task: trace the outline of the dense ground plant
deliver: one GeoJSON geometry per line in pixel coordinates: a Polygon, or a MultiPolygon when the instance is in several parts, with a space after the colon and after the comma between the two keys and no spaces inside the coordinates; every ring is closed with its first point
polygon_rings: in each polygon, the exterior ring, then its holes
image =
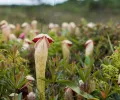
{"type": "MultiPolygon", "coordinates": [[[[37,81],[44,82],[44,99],[49,100],[69,100],[69,96],[71,100],[111,100],[116,99],[114,100],[119,100],[120,96],[118,95],[120,94],[118,78],[119,77],[120,65],[119,61],[120,59],[120,49],[118,40],[120,39],[119,32],[120,34],[119,25],[114,25],[110,22],[107,24],[99,24],[89,23],[84,19],[82,19],[80,24],[76,26],[77,28],[77,32],[75,29],[71,30],[70,27],[67,30],[65,25],[69,25],[65,23],[63,28],[58,26],[53,28],[54,29],[49,29],[47,36],[49,35],[54,41],[50,46],[48,50],[48,56],[45,60],[46,64],[46,68],[44,69],[44,73],[45,73],[44,77],[37,77],[34,85],[31,81],[35,79],[31,78],[27,81],[26,77],[29,73],[36,77],[36,72],[41,75],[35,66],[35,58],[34,60],[35,47],[38,45],[37,40],[39,43],[44,37],[46,45],[41,45],[40,49],[45,46],[48,47],[49,45],[50,39],[46,40],[46,36],[45,38],[43,33],[41,38],[41,33],[36,35],[37,37],[36,39],[35,37],[36,43],[34,47],[30,40],[28,42],[28,33],[23,34],[21,35],[26,35],[25,39],[22,39],[18,36],[17,40],[8,40],[8,42],[4,42],[2,35],[4,34],[0,34],[0,98],[3,99],[7,98],[9,100],[12,93],[14,98],[16,93],[19,99],[26,99],[30,100],[29,98],[35,98],[31,100],[42,100],[39,93],[38,85],[42,87],[43,86],[39,83],[37,81]],[[27,49],[23,49],[23,46],[26,46],[27,49]],[[23,90],[27,90],[27,94],[25,91],[23,90]],[[114,46],[118,46],[114,48],[114,46]],[[27,39],[27,44],[26,42],[27,39]]],[[[75,23],[71,22],[70,25],[75,27],[75,23]]],[[[41,56],[45,53],[37,53],[41,56]]],[[[43,60],[41,57],[38,62],[43,60]]]]}
{"type": "Polygon", "coordinates": [[[26,78],[26,77],[29,73],[30,71],[28,67],[28,62],[30,62],[26,59],[22,57],[26,57],[22,55],[26,55],[29,54],[25,51],[23,51],[21,50],[22,44],[16,41],[9,41],[8,43],[4,43],[3,40],[2,36],[1,34],[0,41],[0,45],[1,43],[0,48],[0,97],[2,100],[6,99],[9,100],[14,97],[14,94],[19,95],[20,95],[19,99],[20,98],[22,97],[21,93],[22,89],[25,85],[26,83],[27,85],[28,81],[26,78]]]}
{"type": "Polygon", "coordinates": [[[14,47],[8,50],[10,51],[8,51],[5,49],[0,49],[0,58],[1,56],[0,63],[0,98],[7,98],[11,97],[9,95],[13,93],[18,93],[18,92],[24,85],[27,81],[25,78],[28,74],[29,70],[27,68],[27,63],[28,61],[21,57],[19,51],[17,50],[17,46],[12,46],[14,47]]]}
{"type": "Polygon", "coordinates": [[[104,99],[109,100],[114,99],[119,100],[120,97],[119,92],[120,94],[119,83],[118,79],[119,81],[118,75],[119,77],[119,71],[120,71],[118,66],[117,65],[119,64],[118,59],[119,59],[120,47],[116,47],[115,50],[112,55],[105,57],[101,65],[101,67],[99,71],[98,72],[96,79],[97,86],[96,90],[97,88],[100,92],[101,90],[101,94],[103,98],[104,99]]]}

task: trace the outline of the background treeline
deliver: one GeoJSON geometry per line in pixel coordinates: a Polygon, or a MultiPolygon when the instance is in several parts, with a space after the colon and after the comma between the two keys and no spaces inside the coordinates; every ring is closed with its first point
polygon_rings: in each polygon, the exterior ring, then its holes
{"type": "Polygon", "coordinates": [[[80,6],[86,6],[91,9],[97,9],[108,8],[112,8],[116,9],[120,8],[120,0],[69,0],[69,2],[80,2],[78,3],[82,5],[80,6]]]}
{"type": "MultiPolygon", "coordinates": [[[[12,23],[21,23],[24,21],[30,22],[31,20],[35,19],[39,21],[41,23],[47,24],[50,22],[56,23],[60,24],[65,21],[68,22],[74,21],[75,23],[79,24],[81,18],[83,18],[83,17],[89,21],[96,22],[107,22],[112,19],[115,22],[119,22],[120,18],[120,0],[67,0],[69,1],[62,3],[64,4],[59,4],[52,6],[48,5],[44,5],[32,6],[17,6],[13,5],[7,6],[0,6],[0,20],[2,20],[4,19],[12,23]]],[[[39,1],[40,3],[40,0],[39,1]]]]}

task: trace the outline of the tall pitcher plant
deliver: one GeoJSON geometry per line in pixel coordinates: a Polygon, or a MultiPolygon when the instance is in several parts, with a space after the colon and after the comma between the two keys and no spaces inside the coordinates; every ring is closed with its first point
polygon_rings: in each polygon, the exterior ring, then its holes
{"type": "Polygon", "coordinates": [[[46,34],[40,34],[36,36],[33,40],[34,43],[35,41],[35,52],[34,57],[35,55],[35,61],[36,73],[37,87],[39,91],[41,99],[44,100],[45,100],[45,81],[44,81],[39,78],[43,78],[44,79],[45,78],[45,74],[46,64],[48,53],[48,49],[51,42],[52,44],[53,40],[53,39],[46,34]]]}

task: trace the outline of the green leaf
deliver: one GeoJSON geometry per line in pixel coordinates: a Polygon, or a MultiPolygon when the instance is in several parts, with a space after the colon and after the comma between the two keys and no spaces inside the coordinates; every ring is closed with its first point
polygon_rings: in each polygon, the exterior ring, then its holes
{"type": "Polygon", "coordinates": [[[58,95],[56,95],[54,99],[54,100],[58,100],[58,95]]]}
{"type": "Polygon", "coordinates": [[[22,100],[22,93],[21,93],[19,94],[18,95],[18,100],[22,100]]]}
{"type": "Polygon", "coordinates": [[[79,75],[81,79],[85,82],[86,79],[85,78],[84,72],[81,68],[79,69],[76,67],[78,66],[75,67],[78,72],[79,75]]]}
{"type": "Polygon", "coordinates": [[[108,40],[110,47],[111,51],[114,52],[113,46],[110,39],[109,35],[107,33],[108,40]]]}
{"type": "Polygon", "coordinates": [[[92,67],[88,67],[86,70],[85,75],[85,79],[87,80],[91,73],[91,71],[92,67]]]}
{"type": "Polygon", "coordinates": [[[85,58],[85,63],[86,65],[90,65],[90,58],[91,57],[87,56],[85,58]]]}
{"type": "Polygon", "coordinates": [[[43,78],[40,77],[39,79],[49,83],[54,83],[56,81],[52,80],[51,80],[43,78]]]}
{"type": "MultiPolygon", "coordinates": [[[[67,87],[69,87],[75,92],[79,95],[83,96],[85,98],[89,99],[93,99],[94,97],[91,95],[83,91],[81,91],[77,84],[74,83],[74,82],[67,80],[60,80],[56,82],[59,83],[69,86],[67,87]]],[[[94,99],[94,100],[95,100],[96,99],[94,99]]]]}
{"type": "Polygon", "coordinates": [[[8,100],[4,97],[2,97],[1,100],[8,100]]]}
{"type": "Polygon", "coordinates": [[[19,88],[23,86],[24,85],[26,81],[23,79],[25,79],[24,74],[24,72],[23,72],[20,78],[17,83],[17,88],[19,88]]]}

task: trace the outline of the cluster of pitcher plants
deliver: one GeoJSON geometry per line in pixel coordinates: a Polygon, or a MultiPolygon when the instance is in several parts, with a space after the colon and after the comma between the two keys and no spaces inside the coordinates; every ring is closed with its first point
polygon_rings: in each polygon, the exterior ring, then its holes
{"type": "Polygon", "coordinates": [[[91,23],[93,22],[88,23],[85,19],[81,19],[80,23],[76,24],[73,22],[68,23],[64,22],[60,25],[53,23],[44,26],[44,31],[36,20],[32,21],[31,24],[25,22],[20,27],[20,24],[14,25],[10,24],[4,20],[0,22],[1,29],[0,36],[0,100],[120,100],[120,42],[119,44],[120,36],[120,25],[111,21],[111,19],[107,24],[101,23],[91,23]]]}

